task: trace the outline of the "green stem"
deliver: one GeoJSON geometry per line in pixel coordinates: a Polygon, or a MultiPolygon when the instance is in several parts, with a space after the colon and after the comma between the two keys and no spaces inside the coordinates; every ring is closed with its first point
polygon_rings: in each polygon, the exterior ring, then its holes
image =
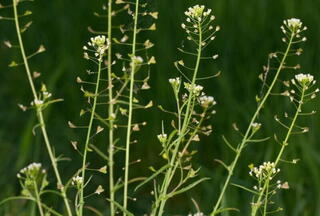
{"type": "Polygon", "coordinates": [[[83,159],[81,175],[82,179],[82,184],[80,190],[79,209],[79,216],[82,216],[83,214],[84,200],[84,189],[85,177],[86,165],[88,148],[90,140],[93,122],[94,120],[96,107],[99,90],[101,72],[102,54],[99,55],[98,71],[97,75],[96,86],[94,95],[94,99],[92,109],[88,127],[85,144],[84,148],[83,159]]]}
{"type": "MultiPolygon", "coordinates": [[[[276,159],[274,163],[275,163],[274,165],[276,168],[282,156],[284,151],[288,144],[289,139],[292,133],[292,131],[294,127],[300,112],[301,112],[301,109],[303,102],[305,94],[306,88],[307,87],[303,86],[301,97],[299,101],[299,104],[296,111],[293,119],[290,126],[285,138],[282,144],[282,146],[276,159]]],[[[266,183],[263,187],[261,192],[258,198],[257,203],[261,203],[260,202],[262,198],[262,195],[266,189],[267,188],[266,183]]],[[[251,216],[255,216],[257,212],[258,208],[257,206],[257,208],[253,208],[252,211],[251,216]]]]}
{"type": "MultiPolygon", "coordinates": [[[[190,113],[190,109],[194,109],[191,106],[192,99],[194,95],[193,95],[192,91],[190,91],[188,99],[187,104],[184,121],[183,120],[182,128],[180,133],[174,150],[170,161],[170,167],[166,173],[164,181],[161,190],[160,195],[159,193],[160,204],[159,210],[157,215],[162,216],[166,202],[166,198],[165,197],[167,194],[168,188],[170,185],[173,175],[174,177],[175,169],[175,163],[179,148],[189,124],[191,112],[190,113]]],[[[201,59],[202,49],[202,30],[200,22],[198,24],[199,36],[199,40],[197,58],[191,85],[195,85],[195,83],[198,72],[201,59]]],[[[155,206],[154,214],[156,214],[158,206],[159,206],[157,203],[155,206]]]]}
{"type": "Polygon", "coordinates": [[[40,196],[38,190],[37,184],[35,180],[34,181],[34,186],[36,198],[36,202],[38,206],[39,212],[41,216],[44,216],[44,214],[41,202],[40,196]]]}
{"type": "Polygon", "coordinates": [[[247,143],[253,123],[254,123],[261,110],[264,106],[274,86],[277,81],[279,75],[283,68],[285,64],[286,59],[291,48],[292,42],[295,35],[296,34],[292,33],[285,53],[282,59],[278,69],[271,84],[268,89],[268,90],[262,100],[255,112],[251,120],[244,136],[238,148],[237,149],[236,155],[234,160],[231,164],[228,173],[228,175],[225,181],[221,192],[217,201],[214,206],[213,210],[211,214],[212,216],[215,215],[220,206],[222,200],[226,191],[227,187],[228,187],[235,168],[236,166],[243,149],[247,143]]]}
{"type": "Polygon", "coordinates": [[[115,215],[114,196],[115,196],[114,191],[114,137],[114,106],[112,76],[112,44],[111,46],[112,40],[112,0],[108,0],[108,40],[109,44],[108,55],[108,80],[109,104],[108,102],[109,108],[108,112],[109,114],[109,126],[110,124],[109,131],[109,159],[108,163],[109,169],[109,184],[110,206],[110,215],[113,216],[115,215]]]}
{"type": "Polygon", "coordinates": [[[267,214],[268,199],[269,187],[269,183],[270,183],[269,179],[267,179],[266,186],[266,191],[265,195],[264,208],[263,216],[266,216],[267,214]]]}
{"type": "MultiPolygon", "coordinates": [[[[135,4],[134,21],[133,40],[132,44],[131,63],[130,85],[129,106],[128,122],[127,127],[126,141],[126,145],[125,152],[126,150],[125,159],[125,171],[124,182],[123,205],[124,209],[127,209],[128,193],[128,184],[129,170],[130,150],[131,130],[132,126],[132,122],[133,100],[133,89],[135,80],[134,73],[135,75],[136,65],[136,46],[137,32],[138,34],[137,29],[139,10],[139,0],[136,0],[135,4]]],[[[126,214],[124,211],[123,214],[125,216],[126,214]]]]}
{"type": "MultiPolygon", "coordinates": [[[[47,133],[46,126],[44,120],[43,113],[41,108],[37,108],[36,110],[38,119],[44,139],[46,146],[51,162],[56,178],[58,183],[58,187],[60,190],[67,210],[68,216],[72,216],[72,212],[67,198],[66,191],[62,183],[59,171],[57,166],[56,159],[53,153],[53,152],[47,133]]],[[[25,53],[24,46],[21,34],[17,9],[18,0],[13,0],[13,5],[14,15],[15,25],[21,53],[25,67],[26,73],[28,78],[29,84],[31,88],[34,99],[34,100],[38,100],[38,96],[37,95],[32,77],[31,72],[27,58],[25,53]]]]}

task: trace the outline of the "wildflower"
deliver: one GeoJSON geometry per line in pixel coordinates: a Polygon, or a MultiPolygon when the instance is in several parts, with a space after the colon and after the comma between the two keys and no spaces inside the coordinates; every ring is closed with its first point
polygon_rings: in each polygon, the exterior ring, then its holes
{"type": "Polygon", "coordinates": [[[295,78],[299,83],[304,84],[311,83],[313,81],[314,77],[312,75],[308,74],[297,74],[299,75],[295,75],[295,78]]]}
{"type": "Polygon", "coordinates": [[[191,93],[195,94],[196,96],[200,95],[200,94],[203,89],[204,88],[200,85],[192,84],[188,83],[184,83],[185,88],[191,93]]]}
{"type": "Polygon", "coordinates": [[[106,38],[103,34],[102,36],[99,36],[93,37],[90,39],[93,47],[104,47],[106,42],[106,38]]]}
{"type": "Polygon", "coordinates": [[[143,63],[143,58],[139,56],[135,56],[132,58],[135,64],[138,65],[143,63]]]}
{"type": "MultiPolygon", "coordinates": [[[[88,43],[88,45],[94,49],[94,54],[96,57],[100,57],[97,59],[100,61],[102,61],[102,56],[108,48],[109,44],[109,42],[107,38],[103,35],[101,35],[94,37],[90,38],[90,40],[88,43]]],[[[84,54],[84,57],[87,59],[89,59],[89,56],[87,52],[86,51],[84,54]]],[[[87,46],[83,46],[83,48],[85,51],[89,50],[90,51],[87,46]]]]}
{"type": "Polygon", "coordinates": [[[169,83],[173,86],[179,86],[181,83],[181,81],[179,77],[175,77],[177,78],[171,78],[169,79],[169,83]]]}
{"type": "Polygon", "coordinates": [[[37,99],[33,99],[35,100],[31,102],[31,106],[40,106],[45,102],[43,100],[37,99]]]}
{"type": "Polygon", "coordinates": [[[20,173],[31,178],[36,178],[38,174],[38,173],[41,169],[41,163],[32,163],[30,164],[26,167],[20,170],[20,173]]]}
{"type": "Polygon", "coordinates": [[[51,97],[52,95],[52,94],[46,91],[45,91],[41,94],[43,94],[44,99],[47,99],[51,97]]]}
{"type": "Polygon", "coordinates": [[[292,29],[297,29],[301,28],[302,24],[303,23],[299,20],[301,19],[294,18],[290,18],[292,19],[288,19],[286,22],[287,26],[292,29]]]}
{"type": "Polygon", "coordinates": [[[264,162],[263,164],[258,167],[252,167],[249,173],[250,176],[252,176],[256,177],[259,181],[272,180],[275,175],[280,172],[280,169],[275,167],[275,163],[273,162],[264,162]]]}
{"type": "Polygon", "coordinates": [[[208,107],[216,104],[216,100],[215,102],[214,97],[210,96],[202,95],[204,96],[199,97],[199,101],[201,106],[205,108],[209,108],[208,107]]]}
{"type": "Polygon", "coordinates": [[[72,182],[71,183],[72,185],[78,187],[76,188],[80,189],[82,184],[83,184],[83,178],[79,176],[76,176],[72,178],[72,182]]]}
{"type": "Polygon", "coordinates": [[[161,143],[165,143],[167,139],[167,134],[163,133],[158,135],[157,136],[157,137],[161,143]]]}
{"type": "Polygon", "coordinates": [[[261,123],[257,123],[255,122],[251,124],[252,130],[255,131],[259,130],[261,127],[261,123]]]}
{"type": "Polygon", "coordinates": [[[197,20],[201,21],[201,19],[204,14],[204,12],[205,6],[201,5],[202,6],[196,5],[192,7],[190,7],[189,6],[188,11],[185,12],[185,15],[191,18],[193,18],[197,20]]]}
{"type": "MultiPolygon", "coordinates": [[[[301,37],[299,33],[301,33],[303,31],[307,30],[307,28],[306,26],[302,27],[303,23],[299,20],[301,19],[293,18],[292,18],[290,19],[284,20],[283,22],[286,27],[289,31],[290,32],[294,34],[297,38],[299,38],[301,37]]],[[[288,31],[286,30],[284,26],[281,26],[281,29],[284,34],[287,34],[288,31]]],[[[306,40],[305,36],[302,40],[302,41],[306,41],[306,40]]]]}
{"type": "Polygon", "coordinates": [[[34,191],[38,191],[44,189],[48,184],[48,182],[46,178],[46,170],[41,168],[42,167],[41,163],[31,163],[26,167],[20,170],[18,174],[17,173],[17,177],[18,179],[19,177],[22,188],[22,194],[25,196],[35,197],[34,196],[36,192],[34,191]]]}

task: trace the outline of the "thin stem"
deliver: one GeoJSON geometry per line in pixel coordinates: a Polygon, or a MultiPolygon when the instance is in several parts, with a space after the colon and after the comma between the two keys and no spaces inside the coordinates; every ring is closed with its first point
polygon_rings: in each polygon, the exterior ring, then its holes
{"type": "MultiPolygon", "coordinates": [[[[126,150],[125,161],[125,171],[124,182],[123,205],[124,209],[127,209],[128,191],[128,182],[129,170],[130,150],[130,146],[132,122],[133,100],[133,91],[135,79],[134,74],[135,74],[136,66],[136,50],[137,28],[138,21],[139,7],[139,0],[136,0],[135,5],[134,20],[133,41],[132,45],[131,62],[130,86],[129,101],[129,110],[128,119],[127,130],[126,141],[126,145],[125,152],[126,150]]],[[[125,216],[126,214],[124,211],[123,214],[125,216]]]]}
{"type": "MultiPolygon", "coordinates": [[[[66,191],[62,183],[59,171],[57,166],[56,159],[53,153],[53,152],[47,133],[46,126],[44,120],[42,109],[39,106],[36,110],[38,119],[44,139],[46,146],[50,159],[58,184],[58,187],[60,190],[67,210],[68,216],[72,216],[72,212],[67,198],[66,191]]],[[[18,0],[13,0],[13,5],[14,15],[15,25],[21,53],[25,67],[26,73],[28,78],[29,84],[31,88],[34,99],[34,100],[38,100],[38,97],[36,92],[29,65],[26,54],[25,53],[24,46],[21,34],[17,9],[18,0]]]]}
{"type": "Polygon", "coordinates": [[[114,121],[114,106],[112,76],[112,44],[111,46],[112,40],[111,41],[112,35],[112,0],[108,0],[108,40],[109,44],[108,55],[108,81],[109,103],[108,102],[109,110],[108,109],[109,117],[109,159],[108,163],[109,167],[109,184],[110,206],[110,215],[113,216],[115,215],[114,196],[114,159],[113,161],[114,155],[114,125],[113,127],[114,121]]]}
{"type": "MultiPolygon", "coordinates": [[[[301,97],[299,101],[299,104],[296,111],[293,119],[287,133],[285,138],[282,144],[282,146],[276,159],[274,163],[274,165],[276,168],[282,156],[285,149],[288,144],[289,139],[292,133],[292,131],[294,127],[300,112],[301,112],[301,109],[305,95],[306,88],[307,87],[303,86],[301,97]]],[[[266,183],[263,187],[261,192],[258,198],[257,203],[260,203],[262,199],[262,195],[267,188],[267,187],[266,183]]],[[[252,211],[251,216],[255,216],[259,207],[259,206],[257,207],[252,209],[252,211]]]]}
{"type": "Polygon", "coordinates": [[[96,86],[94,96],[95,94],[94,99],[91,114],[88,127],[87,133],[84,150],[83,156],[83,160],[81,172],[82,182],[80,190],[79,209],[79,216],[82,216],[83,214],[84,200],[84,189],[85,177],[86,165],[87,157],[88,147],[90,140],[93,122],[94,120],[95,112],[96,108],[100,82],[101,70],[102,54],[100,54],[99,58],[98,71],[97,75],[96,86]]]}
{"type": "Polygon", "coordinates": [[[270,183],[269,179],[267,179],[266,187],[266,191],[265,195],[266,193],[265,198],[264,207],[263,216],[266,216],[267,214],[268,199],[269,187],[269,183],[270,183]]]}
{"type": "Polygon", "coordinates": [[[215,204],[212,212],[211,215],[215,215],[220,206],[222,200],[226,191],[227,187],[228,187],[235,168],[243,149],[245,146],[248,140],[252,126],[252,125],[255,121],[261,110],[264,106],[271,93],[280,73],[282,70],[285,64],[285,62],[291,48],[292,42],[295,35],[293,32],[292,34],[285,53],[282,59],[278,69],[271,84],[268,89],[268,90],[262,100],[255,112],[249,124],[246,132],[237,150],[235,158],[230,167],[228,173],[228,175],[224,183],[222,190],[216,203],[215,204]]]}
{"type": "Polygon", "coordinates": [[[36,181],[34,179],[34,186],[36,198],[36,202],[38,206],[39,212],[41,216],[44,216],[44,214],[42,206],[40,197],[36,181]]]}
{"type": "MultiPolygon", "coordinates": [[[[166,197],[169,185],[170,185],[172,178],[174,175],[176,169],[174,168],[179,148],[189,124],[191,112],[189,111],[193,109],[191,106],[192,99],[194,95],[193,95],[192,91],[190,91],[187,104],[184,120],[182,124],[182,128],[180,133],[174,150],[170,161],[170,166],[167,172],[166,173],[164,181],[162,185],[160,195],[159,194],[160,201],[157,201],[161,203],[160,204],[159,210],[157,215],[162,216],[166,202],[166,197]]],[[[191,85],[193,86],[195,83],[198,72],[201,59],[202,49],[202,29],[200,23],[198,23],[199,37],[198,50],[196,64],[194,71],[191,85]]],[[[156,214],[158,206],[158,204],[156,204],[154,214],[156,214]]]]}

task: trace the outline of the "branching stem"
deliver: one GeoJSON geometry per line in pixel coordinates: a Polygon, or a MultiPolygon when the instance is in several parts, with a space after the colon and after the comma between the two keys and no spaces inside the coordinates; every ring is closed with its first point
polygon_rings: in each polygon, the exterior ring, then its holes
{"type": "MultiPolygon", "coordinates": [[[[157,200],[155,205],[155,209],[153,209],[153,214],[152,216],[156,215],[161,216],[163,215],[164,209],[166,202],[166,198],[171,181],[174,175],[176,170],[175,167],[176,160],[180,145],[183,139],[188,128],[188,127],[192,113],[191,110],[193,110],[192,99],[194,96],[192,92],[193,91],[190,91],[188,99],[185,113],[185,117],[182,124],[181,129],[179,133],[179,137],[178,137],[171,157],[169,169],[166,172],[165,176],[160,192],[159,196],[159,200],[157,200]]],[[[198,72],[201,59],[202,49],[202,28],[200,22],[198,24],[199,36],[199,40],[197,54],[197,58],[195,67],[191,84],[192,86],[195,85],[196,79],[198,72]]]]}
{"type": "MultiPolygon", "coordinates": [[[[282,146],[276,159],[274,163],[274,165],[276,168],[282,156],[284,151],[288,144],[289,139],[292,134],[292,132],[302,107],[303,101],[305,96],[306,86],[303,86],[302,91],[301,97],[299,101],[298,106],[287,133],[285,138],[282,144],[282,146]]],[[[263,195],[268,188],[268,184],[270,184],[266,182],[262,188],[262,189],[257,200],[257,204],[256,206],[252,208],[251,215],[252,216],[256,216],[258,210],[260,206],[259,204],[261,201],[263,197],[263,195]]]]}
{"type": "Polygon", "coordinates": [[[227,188],[228,187],[235,168],[237,164],[241,154],[248,141],[248,137],[250,136],[250,132],[252,127],[252,125],[256,120],[261,110],[264,106],[272,91],[275,84],[276,83],[280,73],[284,67],[286,59],[290,51],[295,34],[293,33],[292,33],[286,50],[275,75],[272,82],[262,100],[258,106],[251,120],[244,136],[237,150],[235,158],[231,164],[228,173],[228,175],[225,181],[221,192],[218,199],[215,204],[213,210],[210,216],[214,216],[218,210],[227,188]]]}
{"type": "MultiPolygon", "coordinates": [[[[57,162],[55,157],[48,137],[45,123],[42,110],[39,106],[36,110],[37,115],[38,119],[44,139],[46,146],[50,159],[57,181],[59,190],[60,189],[66,208],[68,216],[72,216],[72,212],[67,198],[66,191],[62,183],[62,182],[59,171],[58,172],[57,162]]],[[[12,0],[13,2],[14,17],[17,36],[18,37],[19,45],[24,64],[29,83],[29,84],[31,88],[34,99],[34,100],[38,100],[38,98],[34,83],[32,77],[31,72],[28,61],[25,51],[21,33],[17,8],[18,2],[17,0],[12,0]]]]}
{"type": "Polygon", "coordinates": [[[87,156],[89,145],[91,134],[93,123],[95,117],[95,113],[97,102],[98,97],[100,80],[101,73],[102,55],[104,54],[100,54],[99,59],[97,76],[96,85],[95,91],[93,99],[94,100],[93,102],[91,114],[88,126],[87,134],[84,148],[83,159],[81,173],[82,180],[82,184],[80,190],[79,209],[79,213],[78,211],[79,216],[83,216],[84,198],[84,193],[85,175],[87,159],[87,156]]]}
{"type": "MultiPolygon", "coordinates": [[[[130,147],[132,127],[132,122],[133,100],[133,91],[135,79],[134,74],[135,76],[136,66],[136,43],[138,30],[137,27],[138,23],[139,7],[139,0],[136,0],[135,3],[134,21],[133,38],[132,46],[131,61],[131,66],[130,83],[129,104],[128,122],[127,127],[126,142],[125,153],[125,171],[124,182],[123,205],[124,209],[127,209],[128,193],[128,187],[129,169],[130,151],[130,147]]],[[[126,214],[124,211],[123,214],[125,216],[126,214]]]]}
{"type": "Polygon", "coordinates": [[[36,202],[38,206],[39,212],[41,216],[44,216],[43,207],[42,209],[41,199],[39,194],[38,187],[36,181],[34,181],[34,185],[36,200],[36,202]]]}

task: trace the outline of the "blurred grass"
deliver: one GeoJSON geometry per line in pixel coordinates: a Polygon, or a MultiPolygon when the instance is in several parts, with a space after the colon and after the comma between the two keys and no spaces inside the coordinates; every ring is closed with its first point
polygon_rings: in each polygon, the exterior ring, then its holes
{"type": "MultiPolygon", "coordinates": [[[[174,109],[171,90],[167,82],[168,78],[179,75],[171,62],[182,58],[176,49],[186,39],[180,27],[185,9],[195,3],[204,4],[213,9],[217,18],[216,23],[222,27],[213,45],[207,50],[207,54],[219,53],[220,57],[215,63],[205,61],[200,70],[205,74],[212,74],[222,70],[222,75],[218,78],[202,82],[207,92],[218,100],[217,114],[212,121],[214,132],[210,137],[206,137],[195,147],[199,152],[195,162],[202,167],[201,175],[210,176],[212,180],[203,184],[197,189],[191,191],[185,196],[178,196],[168,206],[168,215],[185,214],[194,210],[190,197],[195,198],[204,212],[210,211],[226,173],[213,159],[217,158],[230,161],[233,155],[222,142],[221,135],[223,134],[235,143],[240,140],[230,125],[235,121],[241,129],[245,127],[256,106],[254,98],[259,91],[260,82],[257,77],[266,61],[268,53],[282,48],[280,27],[284,18],[299,17],[309,29],[306,34],[308,40],[303,46],[305,53],[297,59],[305,73],[312,73],[319,79],[319,41],[320,2],[309,0],[254,0],[240,1],[222,0],[208,1],[184,0],[166,1],[151,1],[151,6],[160,13],[156,32],[152,32],[147,35],[156,45],[152,52],[157,58],[157,64],[152,68],[151,79],[152,90],[145,94],[145,98],[154,98],[156,103],[174,109]]],[[[81,139],[80,134],[68,129],[66,122],[70,120],[79,120],[79,111],[84,104],[79,88],[75,81],[76,76],[84,76],[87,65],[82,59],[82,46],[91,35],[87,31],[87,26],[97,26],[101,29],[106,28],[106,22],[99,21],[92,15],[94,11],[99,9],[104,1],[74,1],[56,0],[47,2],[38,0],[28,6],[34,13],[32,17],[34,24],[24,36],[28,50],[35,50],[42,42],[48,51],[31,60],[32,69],[42,72],[41,80],[47,84],[56,97],[64,98],[65,102],[52,106],[46,113],[51,138],[57,152],[73,158],[73,162],[65,162],[60,165],[68,178],[77,167],[78,158],[69,143],[70,140],[81,139]]],[[[32,161],[43,161],[49,168],[49,162],[40,136],[32,136],[31,131],[36,119],[32,112],[22,112],[17,108],[17,103],[29,104],[31,96],[23,68],[7,68],[10,61],[19,59],[19,52],[5,48],[1,43],[0,50],[0,71],[1,75],[0,98],[0,156],[3,160],[0,164],[0,177],[1,199],[20,191],[15,175],[20,168],[32,161]]],[[[309,134],[295,137],[287,153],[288,157],[302,159],[296,166],[282,165],[282,178],[290,183],[291,190],[282,192],[278,200],[285,210],[279,215],[306,216],[320,215],[320,152],[318,143],[319,126],[319,114],[300,122],[311,127],[309,134]]],[[[148,127],[144,128],[141,133],[150,135],[139,139],[139,144],[132,148],[132,159],[143,158],[143,162],[135,166],[136,170],[132,176],[149,175],[147,167],[152,165],[157,166],[160,160],[158,154],[161,148],[155,137],[159,132],[161,119],[170,120],[167,115],[154,108],[149,112],[140,113],[136,118],[140,120],[148,120],[148,127]]],[[[244,153],[233,181],[251,186],[247,165],[270,159],[279,148],[273,141],[249,146],[244,153]]],[[[266,123],[263,133],[269,135],[278,131],[272,116],[283,113],[291,107],[281,99],[275,97],[273,103],[269,103],[261,118],[266,123]]],[[[250,201],[250,195],[231,186],[226,197],[227,205],[241,209],[242,213],[232,213],[228,215],[247,215],[250,201]]],[[[137,215],[147,212],[151,201],[150,188],[145,188],[138,194],[134,194],[138,199],[138,203],[131,203],[137,215]]],[[[0,40],[16,41],[14,27],[9,21],[0,22],[0,40]]],[[[27,212],[16,209],[11,215],[21,215],[27,212]]],[[[308,107],[316,110],[319,106],[319,100],[308,107]]],[[[10,207],[17,208],[12,202],[7,208],[1,208],[0,215],[10,207]]],[[[102,140],[98,145],[103,149],[106,145],[102,140]]],[[[95,205],[105,205],[102,200],[95,205]]],[[[283,77],[290,77],[291,73],[286,73],[283,77]]],[[[11,12],[0,10],[4,15],[11,12]]]]}

